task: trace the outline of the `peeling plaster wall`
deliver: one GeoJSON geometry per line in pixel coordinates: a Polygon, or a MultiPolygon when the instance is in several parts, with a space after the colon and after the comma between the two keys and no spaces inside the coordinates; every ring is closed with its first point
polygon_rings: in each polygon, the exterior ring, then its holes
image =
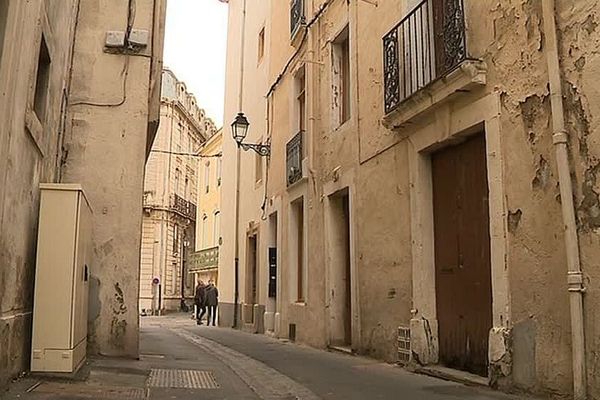
{"type": "MultiPolygon", "coordinates": [[[[468,7],[469,47],[472,54],[483,59],[488,65],[488,90],[500,91],[502,104],[501,125],[508,180],[504,183],[507,199],[509,232],[508,265],[510,277],[514,364],[515,372],[512,378],[516,386],[542,393],[568,393],[572,391],[570,317],[566,279],[566,265],[557,173],[554,154],[541,3],[536,0],[497,2],[471,2],[468,7]],[[490,23],[478,25],[474,22],[491,18],[490,23]]],[[[600,60],[598,53],[600,34],[598,27],[598,1],[557,1],[557,19],[566,116],[573,173],[583,269],[588,281],[585,299],[589,387],[591,398],[600,397],[598,361],[598,322],[592,317],[600,299],[595,279],[599,278],[598,257],[598,217],[600,213],[596,182],[598,146],[594,117],[600,111],[593,108],[599,101],[597,79],[600,60]]]]}
{"type": "Polygon", "coordinates": [[[60,176],[59,170],[62,139],[65,133],[63,95],[68,89],[69,68],[71,57],[71,45],[76,15],[76,0],[61,1],[61,7],[55,7],[55,2],[42,0],[26,1],[10,0],[0,12],[8,11],[4,45],[0,59],[0,388],[16,374],[29,368],[31,325],[39,200],[39,182],[56,182],[60,176]],[[33,92],[31,88],[35,82],[42,31],[48,47],[52,67],[49,78],[46,118],[41,120],[41,131],[32,133],[26,123],[26,115],[32,115],[33,92]]]}
{"type": "MultiPolygon", "coordinates": [[[[509,277],[510,319],[507,323],[512,334],[502,341],[499,335],[492,335],[491,350],[500,362],[491,379],[493,383],[505,373],[510,376],[507,382],[501,378],[497,381],[500,387],[514,387],[544,394],[567,394],[572,392],[570,316],[566,278],[567,272],[557,171],[552,140],[551,116],[541,3],[534,0],[489,1],[465,2],[469,56],[485,61],[487,68],[487,85],[471,97],[473,102],[483,94],[500,93],[501,111],[499,118],[505,180],[502,184],[505,195],[507,236],[506,260],[509,277]],[[512,371],[502,363],[511,359],[512,371]],[[497,352],[504,347],[508,358],[497,352]]],[[[600,112],[600,91],[597,81],[600,70],[600,2],[590,0],[573,2],[558,0],[557,18],[566,115],[576,200],[582,266],[586,279],[585,309],[589,390],[591,398],[600,397],[600,349],[600,323],[594,315],[600,304],[600,291],[597,282],[600,277],[600,236],[600,183],[597,178],[600,167],[600,145],[597,116],[600,112]]],[[[358,94],[360,103],[359,157],[362,164],[359,171],[370,171],[371,158],[383,159],[389,146],[402,146],[403,137],[380,126],[383,109],[381,47],[374,45],[404,14],[400,11],[413,7],[415,3],[382,1],[377,8],[361,3],[357,22],[359,62],[358,94]],[[374,20],[383,21],[375,25],[366,23],[374,20]],[[372,32],[381,25],[382,32],[372,32]]],[[[378,191],[368,192],[368,185],[360,185],[370,203],[379,196],[394,196],[393,192],[378,191]]],[[[391,230],[396,221],[390,218],[377,226],[382,231],[391,230]]],[[[419,127],[410,125],[403,128],[403,135],[409,135],[419,127]]],[[[370,241],[362,234],[361,246],[370,241]]],[[[398,179],[386,172],[387,179],[398,179]]],[[[402,208],[403,200],[399,200],[397,207],[402,208]]]]}

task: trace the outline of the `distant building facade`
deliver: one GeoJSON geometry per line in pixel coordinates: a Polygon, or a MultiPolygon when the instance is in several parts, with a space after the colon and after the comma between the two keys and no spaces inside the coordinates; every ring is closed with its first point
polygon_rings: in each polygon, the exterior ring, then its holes
{"type": "Polygon", "coordinates": [[[429,0],[348,1],[344,0],[230,0],[225,121],[231,122],[240,111],[251,121],[247,141],[271,143],[271,156],[259,164],[253,152],[242,152],[240,177],[236,177],[236,145],[229,135],[224,135],[223,242],[219,272],[222,300],[221,323],[246,329],[296,340],[314,346],[343,348],[382,359],[431,367],[441,366],[482,375],[492,387],[581,398],[600,398],[600,289],[600,202],[598,178],[600,98],[597,74],[600,67],[598,0],[491,1],[429,0]],[[235,221],[236,178],[240,180],[239,221],[235,221]]]}
{"type": "Polygon", "coordinates": [[[219,287],[218,270],[220,248],[222,240],[221,235],[221,194],[223,165],[222,152],[223,130],[221,129],[209,138],[200,151],[200,166],[198,184],[198,202],[199,206],[197,217],[195,251],[191,256],[189,272],[193,274],[195,283],[201,278],[205,283],[212,279],[219,287]]]}
{"type": "Polygon", "coordinates": [[[215,134],[216,130],[213,122],[198,105],[194,96],[188,92],[184,82],[178,80],[171,70],[165,69],[163,73],[161,101],[161,123],[146,166],[144,186],[144,211],[140,271],[140,311],[144,313],[179,310],[182,306],[181,301],[187,301],[189,306],[192,302],[194,290],[193,276],[189,272],[189,256],[193,249],[198,221],[197,205],[199,178],[199,169],[203,162],[198,156],[206,140],[215,134]]]}
{"type": "Polygon", "coordinates": [[[32,305],[35,270],[40,183],[77,183],[83,186],[92,209],[93,262],[89,266],[90,278],[88,353],[129,357],[138,357],[138,322],[137,303],[142,214],[142,189],[145,160],[158,126],[166,0],[138,1],[134,19],[126,2],[119,0],[30,0],[5,0],[0,2],[0,157],[0,387],[10,378],[29,368],[32,305]],[[121,31],[121,41],[107,43],[107,31],[121,31]],[[129,33],[140,32],[137,40],[131,40],[129,33]]]}

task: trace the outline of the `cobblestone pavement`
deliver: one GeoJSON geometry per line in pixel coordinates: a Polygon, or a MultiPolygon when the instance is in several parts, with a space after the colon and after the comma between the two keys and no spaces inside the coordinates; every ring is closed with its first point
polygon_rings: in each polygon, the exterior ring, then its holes
{"type": "Polygon", "coordinates": [[[188,317],[178,316],[142,318],[140,360],[96,359],[90,361],[76,379],[66,380],[37,376],[28,376],[14,383],[2,399],[78,400],[83,399],[177,399],[302,400],[336,399],[345,400],[387,399],[426,400],[456,399],[477,400],[506,400],[524,398],[504,395],[484,388],[470,387],[408,372],[398,367],[359,357],[323,351],[274,339],[261,335],[252,335],[229,329],[198,326],[188,317]]]}

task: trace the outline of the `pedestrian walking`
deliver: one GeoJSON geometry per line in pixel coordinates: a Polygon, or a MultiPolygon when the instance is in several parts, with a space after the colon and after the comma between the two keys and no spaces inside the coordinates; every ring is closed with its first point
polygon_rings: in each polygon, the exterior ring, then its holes
{"type": "Polygon", "coordinates": [[[218,290],[214,284],[214,280],[210,279],[207,286],[205,290],[206,300],[206,305],[208,309],[208,314],[207,325],[210,325],[212,319],[212,325],[216,327],[216,323],[218,300],[218,290]]]}
{"type": "Polygon", "coordinates": [[[198,284],[195,291],[195,295],[194,299],[196,307],[196,320],[198,325],[202,325],[202,319],[206,312],[206,286],[203,281],[199,279],[198,284]]]}

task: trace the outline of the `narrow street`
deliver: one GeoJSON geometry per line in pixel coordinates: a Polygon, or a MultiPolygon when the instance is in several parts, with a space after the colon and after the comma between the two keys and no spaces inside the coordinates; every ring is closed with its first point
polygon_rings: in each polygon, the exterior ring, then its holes
{"type": "Polygon", "coordinates": [[[325,399],[416,399],[423,400],[456,399],[482,400],[487,399],[516,399],[521,397],[508,396],[482,388],[475,388],[410,373],[398,367],[359,357],[323,351],[259,335],[253,335],[229,329],[197,326],[186,315],[164,317],[147,317],[142,320],[140,361],[109,359],[94,359],[86,366],[79,380],[69,381],[29,376],[14,384],[9,392],[1,399],[43,399],[47,400],[110,399],[264,399],[304,399],[308,400],[325,399]]]}

